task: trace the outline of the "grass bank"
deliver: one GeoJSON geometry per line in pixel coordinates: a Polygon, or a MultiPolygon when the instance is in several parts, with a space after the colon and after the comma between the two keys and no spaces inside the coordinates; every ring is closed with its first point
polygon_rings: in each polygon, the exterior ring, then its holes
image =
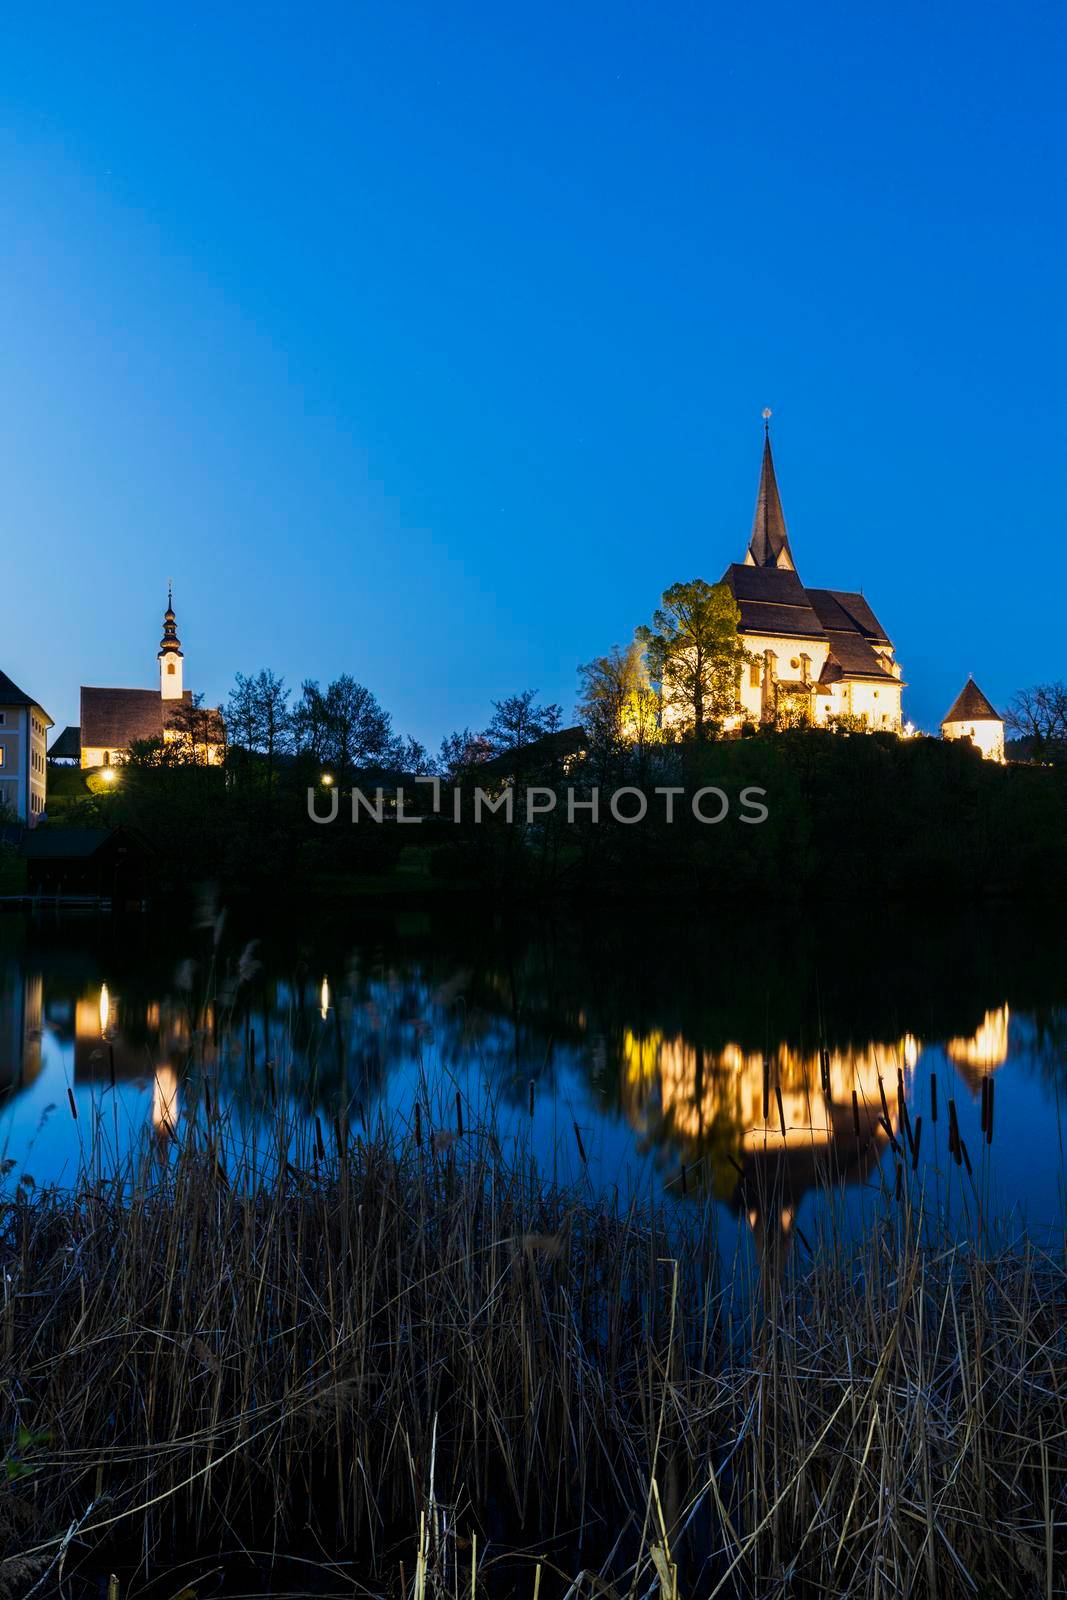
{"type": "Polygon", "coordinates": [[[430,1596],[1052,1595],[1063,1592],[1067,1507],[1067,1272],[1031,1245],[969,1247],[942,1235],[906,1190],[860,1243],[828,1238],[762,1275],[716,1264],[713,1238],[667,1214],[607,1214],[577,1193],[550,1187],[526,1161],[505,1162],[492,1134],[459,1115],[435,1134],[424,1111],[402,1135],[318,1121],[279,1128],[270,1150],[236,1156],[209,1090],[197,1119],[185,1118],[180,1148],[148,1152],[118,1179],[93,1174],[91,1157],[77,1186],[65,1191],[10,1190],[0,1206],[2,1436],[7,1478],[0,1490],[0,1580],[12,1594],[49,1593],[115,1572],[115,1594],[201,1595],[250,1571],[280,1592],[430,1596]]]}

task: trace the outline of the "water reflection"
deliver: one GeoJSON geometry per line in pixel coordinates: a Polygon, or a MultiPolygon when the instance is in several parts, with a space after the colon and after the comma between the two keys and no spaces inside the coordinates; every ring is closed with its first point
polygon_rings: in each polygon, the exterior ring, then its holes
{"type": "Polygon", "coordinates": [[[958,1120],[976,1166],[984,1157],[976,1107],[983,1080],[1008,1067],[1013,1099],[998,1094],[998,1129],[1025,1108],[1031,1125],[1026,1159],[1011,1174],[1026,1201],[1055,1196],[1059,1161],[1054,1118],[1067,1060],[1067,985],[1055,966],[1042,993],[1012,997],[1012,975],[999,960],[963,994],[901,984],[891,999],[845,984],[828,994],[825,971],[771,1000],[703,953],[643,972],[627,946],[544,939],[512,943],[489,934],[469,943],[420,924],[416,940],[332,933],[319,948],[257,948],[246,941],[197,951],[192,935],[163,950],[142,935],[109,944],[67,928],[36,941],[32,927],[14,950],[0,951],[0,1030],[3,1146],[15,1154],[70,1084],[76,1095],[117,1094],[130,1129],[148,1124],[162,1144],[181,1136],[182,1120],[199,1102],[184,1081],[205,1071],[242,1117],[261,1114],[268,1078],[302,1115],[343,1105],[355,1116],[411,1110],[415,1100],[452,1102],[461,1075],[464,1095],[492,1094],[501,1123],[529,1126],[546,1162],[559,1171],[574,1124],[580,1125],[587,1176],[609,1189],[625,1167],[635,1183],[646,1174],[672,1202],[714,1201],[748,1223],[770,1260],[787,1250],[803,1208],[828,1184],[893,1186],[896,1165],[920,1166],[912,1124],[924,1120],[922,1165],[936,1175],[946,1168],[945,1113],[934,1123],[930,1079],[940,1079],[942,1104],[963,1084],[958,1120]]]}

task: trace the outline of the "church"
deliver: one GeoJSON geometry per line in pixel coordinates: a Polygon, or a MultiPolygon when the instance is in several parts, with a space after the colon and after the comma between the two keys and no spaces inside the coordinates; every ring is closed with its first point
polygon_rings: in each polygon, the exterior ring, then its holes
{"type": "Polygon", "coordinates": [[[754,521],[744,561],[728,566],[721,580],[730,588],[740,612],[739,635],[754,659],[745,667],[739,689],[740,721],[830,727],[843,718],[845,727],[863,724],[870,730],[902,731],[901,695],[904,685],[892,642],[862,593],[806,587],[800,579],[790,544],[775,472],[769,436],[769,412],[764,413],[765,439],[754,521]]]}
{"type": "Polygon", "coordinates": [[[108,767],[125,762],[131,744],[143,741],[182,742],[188,746],[187,759],[214,766],[222,761],[225,753],[225,727],[218,711],[202,711],[195,717],[192,692],[183,686],[184,655],[177,631],[172,593],[169,589],[158,655],[159,689],[118,688],[82,686],[80,692],[80,726],[66,728],[48,752],[53,759],[77,760],[84,770],[108,767]]]}

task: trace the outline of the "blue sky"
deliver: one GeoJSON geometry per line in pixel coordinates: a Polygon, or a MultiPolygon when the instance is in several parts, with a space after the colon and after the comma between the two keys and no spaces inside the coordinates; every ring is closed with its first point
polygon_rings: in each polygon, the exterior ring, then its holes
{"type": "Polygon", "coordinates": [[[0,27],[0,665],[63,723],[76,720],[79,683],[152,684],[166,578],[172,575],[189,684],[217,703],[238,671],[269,665],[292,681],[349,671],[374,688],[401,728],[435,747],[443,732],[488,721],[491,699],[530,685],[573,709],[577,664],[629,637],[671,581],[720,573],[744,552],[756,490],[763,405],[771,405],[779,480],[800,575],[815,586],[862,587],[898,645],[913,719],[934,726],[969,672],[1001,704],[1017,686],[1067,674],[1062,620],[1067,567],[1064,46],[1067,14],[1052,5],[814,5],[351,3],[340,5],[6,5],[0,27]]]}

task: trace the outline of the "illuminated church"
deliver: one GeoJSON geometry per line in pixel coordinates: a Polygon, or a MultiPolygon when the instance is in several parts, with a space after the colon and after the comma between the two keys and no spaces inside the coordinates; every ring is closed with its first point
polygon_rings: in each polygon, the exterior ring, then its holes
{"type": "Polygon", "coordinates": [[[743,562],[730,564],[721,580],[729,586],[740,611],[739,631],[744,646],[756,658],[745,667],[740,686],[741,720],[831,727],[838,718],[861,718],[870,730],[902,731],[902,678],[891,640],[862,593],[805,587],[798,573],[788,535],[774,469],[766,411],[764,452],[752,532],[743,562]]]}
{"type": "Polygon", "coordinates": [[[222,761],[225,750],[225,729],[219,712],[203,711],[195,721],[188,715],[194,710],[192,692],[183,686],[184,655],[178,634],[170,589],[157,658],[160,687],[148,689],[81,686],[79,727],[67,727],[49,752],[52,759],[77,759],[82,769],[106,767],[123,763],[132,744],[144,741],[192,743],[187,756],[203,764],[213,765],[222,761]]]}

